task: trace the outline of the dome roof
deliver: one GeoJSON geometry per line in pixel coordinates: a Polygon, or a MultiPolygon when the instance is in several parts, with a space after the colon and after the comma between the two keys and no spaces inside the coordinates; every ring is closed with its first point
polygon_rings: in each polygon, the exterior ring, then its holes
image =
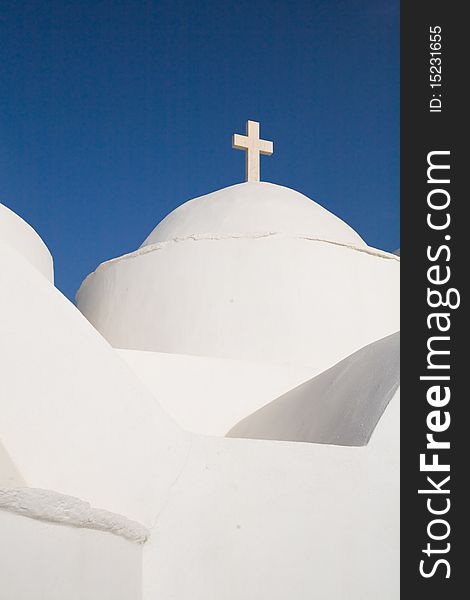
{"type": "Polygon", "coordinates": [[[15,213],[3,204],[0,204],[0,242],[5,242],[16,250],[20,254],[33,266],[45,276],[52,284],[54,277],[53,262],[51,254],[43,241],[34,229],[25,221],[15,213]]]}
{"type": "Polygon", "coordinates": [[[183,204],[161,222],[138,250],[102,264],[83,282],[77,295],[77,307],[114,347],[167,353],[308,365],[316,370],[325,369],[360,348],[398,329],[399,258],[368,247],[348,225],[305,196],[291,189],[271,184],[250,182],[226,188],[183,204]]]}
{"type": "Polygon", "coordinates": [[[245,234],[280,233],[336,242],[342,244],[363,247],[367,245],[352,228],[340,219],[304,195],[292,189],[266,182],[249,182],[231,186],[191,200],[181,205],[164,218],[146,239],[142,246],[190,236],[205,235],[225,236],[245,234]]]}

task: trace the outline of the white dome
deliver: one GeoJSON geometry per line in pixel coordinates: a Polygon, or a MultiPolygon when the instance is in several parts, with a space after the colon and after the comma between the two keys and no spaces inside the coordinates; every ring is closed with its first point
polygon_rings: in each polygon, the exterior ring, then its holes
{"type": "Polygon", "coordinates": [[[362,246],[367,245],[350,226],[315,202],[295,190],[270,183],[249,182],[231,186],[191,200],[178,207],[162,220],[147,238],[141,246],[146,246],[156,243],[189,236],[210,234],[224,236],[234,234],[280,233],[307,236],[312,238],[337,242],[347,245],[362,246]]]}
{"type": "Polygon", "coordinates": [[[3,204],[0,204],[0,241],[6,242],[17,252],[22,255],[25,259],[48,279],[52,282],[54,277],[52,257],[48,249],[43,241],[37,233],[29,224],[3,204]]]}
{"type": "Polygon", "coordinates": [[[104,263],[83,282],[77,295],[77,307],[114,347],[192,355],[308,365],[316,369],[325,369],[365,345],[398,330],[399,258],[393,255],[369,248],[349,226],[317,204],[295,191],[267,183],[245,183],[187,202],[165,218],[137,251],[104,263]]]}

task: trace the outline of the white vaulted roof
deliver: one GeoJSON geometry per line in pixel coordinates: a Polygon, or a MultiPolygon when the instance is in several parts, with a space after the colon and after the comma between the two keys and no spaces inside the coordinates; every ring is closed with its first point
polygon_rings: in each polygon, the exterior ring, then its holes
{"type": "Polygon", "coordinates": [[[367,245],[352,228],[340,219],[306,196],[292,189],[270,183],[248,182],[228,187],[184,203],[173,211],[155,228],[141,246],[145,246],[178,238],[211,234],[221,236],[248,234],[281,233],[291,235],[303,235],[315,239],[331,241],[343,244],[363,247],[367,245]]]}

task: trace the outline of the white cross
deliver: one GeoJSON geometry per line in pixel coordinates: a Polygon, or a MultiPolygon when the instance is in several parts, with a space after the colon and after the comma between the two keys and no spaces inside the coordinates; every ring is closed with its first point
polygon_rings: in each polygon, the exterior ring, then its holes
{"type": "Polygon", "coordinates": [[[260,154],[269,155],[273,155],[273,142],[260,139],[259,135],[260,123],[248,119],[246,127],[246,135],[234,134],[232,138],[232,148],[246,151],[246,181],[251,182],[260,182],[260,154]]]}

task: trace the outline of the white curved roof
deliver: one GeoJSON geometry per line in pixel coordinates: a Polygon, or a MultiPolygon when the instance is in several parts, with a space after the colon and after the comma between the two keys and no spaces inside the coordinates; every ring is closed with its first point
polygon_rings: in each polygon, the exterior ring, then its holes
{"type": "Polygon", "coordinates": [[[366,446],[383,413],[396,393],[400,382],[400,334],[397,332],[365,346],[325,371],[294,388],[244,418],[228,432],[227,437],[309,442],[350,446],[366,446]]]}
{"type": "Polygon", "coordinates": [[[228,187],[188,201],[177,208],[161,221],[144,242],[143,246],[174,239],[207,234],[225,236],[233,234],[276,233],[307,236],[316,239],[326,240],[348,245],[363,247],[367,245],[352,228],[340,219],[303,194],[289,188],[265,182],[248,182],[228,187]]]}
{"type": "Polygon", "coordinates": [[[18,252],[33,266],[52,282],[54,277],[53,268],[53,262],[51,254],[43,241],[34,229],[25,221],[15,213],[3,204],[0,204],[0,241],[6,242],[18,252]]]}

